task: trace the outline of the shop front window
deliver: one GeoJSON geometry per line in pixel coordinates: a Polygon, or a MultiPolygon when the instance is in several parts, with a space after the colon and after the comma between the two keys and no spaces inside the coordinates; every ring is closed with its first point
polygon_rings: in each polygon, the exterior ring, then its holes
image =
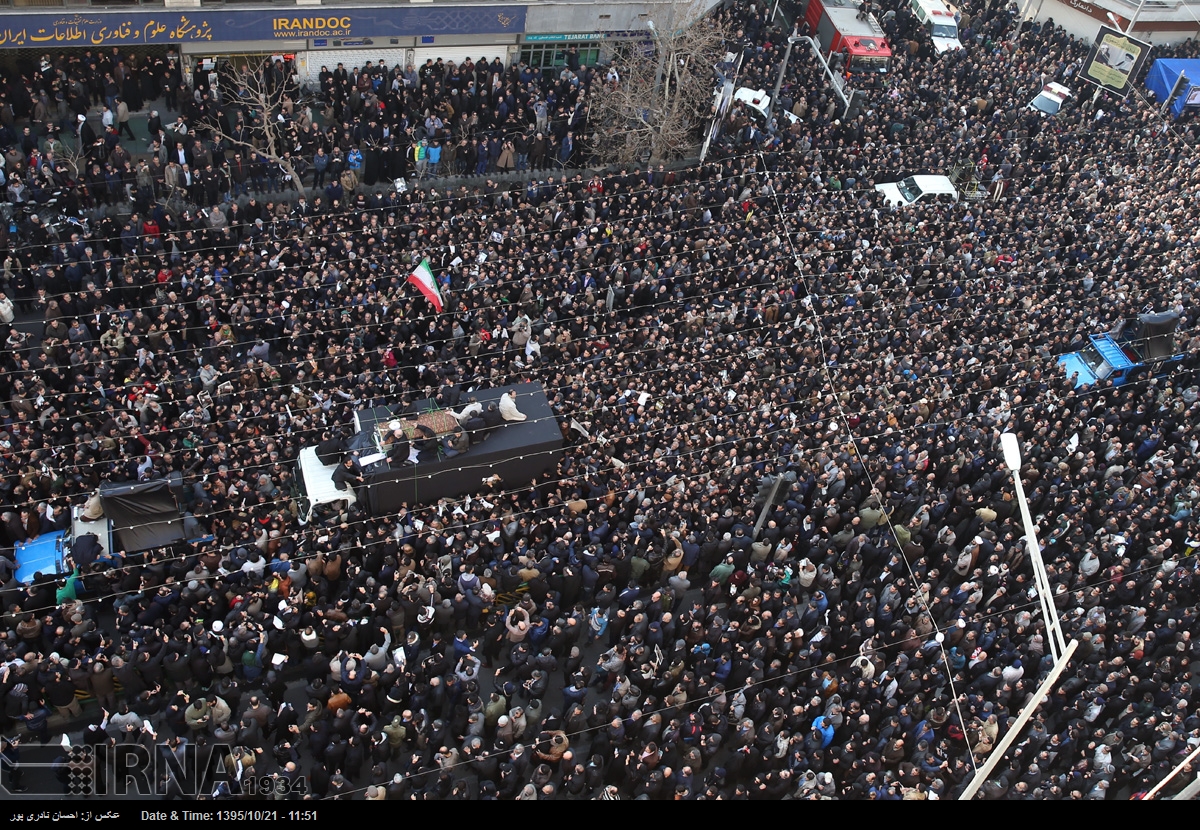
{"type": "Polygon", "coordinates": [[[593,65],[599,62],[601,47],[601,42],[588,41],[571,43],[563,42],[528,44],[522,46],[519,58],[529,66],[542,72],[543,76],[549,79],[556,77],[567,64],[567,56],[571,45],[577,46],[581,66],[593,65]]]}

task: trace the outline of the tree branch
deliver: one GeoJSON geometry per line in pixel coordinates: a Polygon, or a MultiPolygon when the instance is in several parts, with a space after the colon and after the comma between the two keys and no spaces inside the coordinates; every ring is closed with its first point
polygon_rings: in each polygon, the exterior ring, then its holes
{"type": "MultiPolygon", "coordinates": [[[[225,126],[225,120],[221,116],[230,105],[223,100],[217,117],[208,120],[206,125],[219,137],[233,145],[244,147],[260,155],[270,163],[278,164],[300,193],[304,193],[304,186],[294,166],[280,148],[285,146],[286,137],[275,117],[281,112],[285,90],[282,85],[274,90],[269,89],[264,82],[262,71],[254,72],[247,70],[231,70],[222,81],[228,86],[237,90],[234,94],[238,109],[243,116],[247,116],[247,109],[257,110],[262,120],[262,136],[265,147],[260,147],[252,142],[235,137],[225,126]]],[[[244,121],[251,130],[253,125],[244,121]]]]}
{"type": "Polygon", "coordinates": [[[663,76],[656,78],[659,59],[649,60],[634,54],[615,61],[622,78],[615,90],[608,83],[593,89],[588,113],[589,121],[595,132],[595,149],[600,163],[615,164],[637,162],[648,152],[652,158],[664,159],[684,155],[690,145],[698,140],[711,112],[711,107],[703,104],[712,98],[715,86],[713,68],[724,56],[727,40],[732,39],[731,27],[722,20],[701,16],[702,6],[692,0],[679,0],[670,7],[665,19],[668,23],[658,29],[655,38],[656,48],[667,64],[663,76]]]}

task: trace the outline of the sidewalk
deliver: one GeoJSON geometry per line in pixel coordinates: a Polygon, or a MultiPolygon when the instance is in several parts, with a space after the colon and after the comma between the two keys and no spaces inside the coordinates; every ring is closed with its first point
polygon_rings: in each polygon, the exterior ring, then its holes
{"type": "MultiPolygon", "coordinates": [[[[480,175],[468,173],[451,176],[428,176],[421,180],[409,177],[407,184],[410,189],[435,187],[440,190],[457,189],[463,186],[473,188],[491,180],[499,184],[526,183],[532,179],[541,180],[551,177],[582,175],[586,179],[597,173],[603,173],[605,168],[587,167],[564,168],[557,164],[541,170],[512,171],[505,173],[493,172],[480,175]]],[[[123,136],[121,144],[136,161],[151,158],[150,137],[146,126],[153,111],[158,111],[164,125],[172,124],[181,113],[166,108],[165,103],[152,102],[141,110],[130,115],[130,128],[136,137],[134,142],[123,136]]],[[[300,195],[294,191],[254,191],[256,198],[292,202],[300,195]]],[[[92,106],[87,114],[88,122],[99,136],[103,129],[101,121],[104,106],[92,106]]],[[[381,179],[373,185],[359,185],[363,192],[373,192],[380,189],[389,193],[393,185],[390,180],[381,179]]],[[[74,133],[59,129],[60,141],[74,149],[76,138],[74,133]]],[[[309,185],[305,194],[310,198],[319,194],[309,185]]],[[[104,206],[96,209],[99,215],[104,215],[104,206]]],[[[240,204],[247,202],[244,196],[240,204]]]]}

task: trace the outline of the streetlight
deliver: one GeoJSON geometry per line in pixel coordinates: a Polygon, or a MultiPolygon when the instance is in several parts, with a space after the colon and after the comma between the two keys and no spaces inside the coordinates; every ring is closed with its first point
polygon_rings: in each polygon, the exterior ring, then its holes
{"type": "MultiPolygon", "coordinates": [[[[1145,795],[1142,800],[1150,800],[1188,765],[1195,760],[1200,753],[1200,746],[1197,746],[1171,772],[1145,795]]],[[[1186,788],[1184,792],[1191,791],[1192,795],[1179,794],[1175,800],[1188,800],[1194,797],[1199,778],[1186,788]]]]}
{"type": "Polygon", "coordinates": [[[1005,464],[1012,474],[1025,533],[1025,541],[1034,572],[1036,587],[1047,630],[1047,639],[1051,654],[1055,661],[1059,661],[1066,650],[1066,643],[1062,634],[1035,529],[1029,510],[1020,475],[1021,467],[1021,457],[1018,439],[1014,433],[1006,432],[1001,435],[1001,444],[1005,464]]]}
{"type": "Polygon", "coordinates": [[[1019,737],[1024,726],[1052,690],[1060,675],[1067,667],[1078,645],[1078,640],[1071,640],[1046,677],[1022,708],[1013,724],[989,755],[986,763],[978,770],[958,800],[971,800],[1001,761],[1014,741],[1019,737]]]}
{"type": "Polygon", "coordinates": [[[1025,539],[1033,564],[1039,598],[1046,621],[1050,650],[1055,661],[1047,676],[1023,706],[1014,722],[997,745],[990,753],[984,766],[978,770],[958,800],[971,800],[1006,755],[1009,748],[1017,740],[1026,724],[1050,693],[1073,656],[1078,646],[1078,640],[1064,642],[1050,592],[1038,543],[1020,477],[1021,459],[1018,437],[1012,433],[1002,433],[1001,444],[1005,464],[1012,473],[1025,532],[1025,539]]]}
{"type": "Polygon", "coordinates": [[[790,55],[794,44],[798,42],[802,39],[800,36],[792,35],[788,37],[787,47],[778,74],[771,98],[767,108],[766,116],[768,123],[772,115],[774,107],[779,96],[783,79],[790,59],[790,55]]]}
{"type": "Polygon", "coordinates": [[[1108,18],[1117,29],[1126,35],[1131,34],[1134,26],[1145,7],[1147,0],[1140,0],[1132,15],[1124,27],[1122,27],[1117,17],[1110,11],[1106,13],[1108,18]]]}

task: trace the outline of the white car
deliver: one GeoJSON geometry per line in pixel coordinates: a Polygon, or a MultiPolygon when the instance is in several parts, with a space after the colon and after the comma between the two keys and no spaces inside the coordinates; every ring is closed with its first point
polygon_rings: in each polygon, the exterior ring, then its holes
{"type": "Polygon", "coordinates": [[[893,208],[907,206],[923,200],[932,200],[939,196],[950,196],[953,201],[958,201],[959,193],[949,178],[941,175],[917,175],[908,177],[900,181],[879,184],[875,185],[875,190],[883,195],[886,204],[893,208]]]}
{"type": "Polygon", "coordinates": [[[1072,90],[1056,82],[1050,82],[1045,84],[1037,96],[1026,106],[1027,110],[1036,111],[1051,116],[1056,115],[1065,103],[1073,95],[1072,90]]]}
{"type": "MultiPolygon", "coordinates": [[[[771,96],[764,90],[755,90],[744,87],[736,90],[733,100],[754,111],[766,122],[768,112],[771,106],[771,96]]],[[[789,110],[782,110],[774,114],[781,115],[790,122],[795,123],[798,119],[789,110]]]]}

